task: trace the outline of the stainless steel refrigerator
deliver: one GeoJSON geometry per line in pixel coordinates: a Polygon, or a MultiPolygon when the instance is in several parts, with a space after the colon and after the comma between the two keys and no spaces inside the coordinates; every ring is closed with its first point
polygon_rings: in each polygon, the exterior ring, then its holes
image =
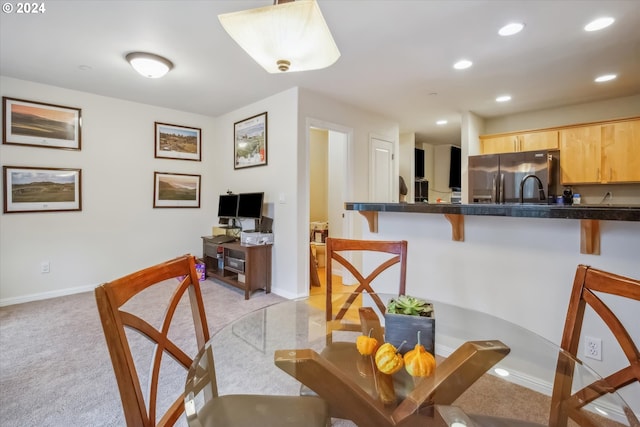
{"type": "Polygon", "coordinates": [[[469,178],[469,203],[519,203],[521,199],[521,186],[522,188],[522,203],[538,203],[542,204],[553,203],[559,188],[559,151],[541,150],[537,151],[473,156],[469,156],[468,174],[469,178]]]}

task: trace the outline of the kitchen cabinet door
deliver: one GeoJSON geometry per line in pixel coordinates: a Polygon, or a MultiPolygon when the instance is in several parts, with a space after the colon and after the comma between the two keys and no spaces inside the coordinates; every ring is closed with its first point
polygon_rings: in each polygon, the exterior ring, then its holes
{"type": "Polygon", "coordinates": [[[481,137],[481,154],[487,154],[508,153],[517,151],[518,140],[516,135],[510,135],[506,136],[481,137]]]}
{"type": "Polygon", "coordinates": [[[640,120],[634,120],[604,125],[602,127],[602,182],[611,183],[634,182],[640,182],[640,120]]]}
{"type": "Polygon", "coordinates": [[[549,131],[525,133],[519,135],[519,151],[532,151],[548,149],[551,150],[557,150],[559,147],[559,132],[555,130],[553,131],[549,131]]]}
{"type": "Polygon", "coordinates": [[[560,131],[560,154],[561,180],[563,184],[590,183],[601,183],[601,148],[602,134],[601,125],[593,125],[591,126],[577,127],[566,129],[560,131]]]}

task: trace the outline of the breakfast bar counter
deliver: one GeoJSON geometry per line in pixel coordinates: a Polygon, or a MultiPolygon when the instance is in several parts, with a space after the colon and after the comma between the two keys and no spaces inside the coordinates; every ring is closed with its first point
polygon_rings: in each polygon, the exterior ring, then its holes
{"type": "Polygon", "coordinates": [[[367,219],[370,232],[377,233],[378,212],[437,214],[443,214],[452,225],[452,239],[456,241],[464,241],[464,216],[486,216],[554,219],[575,219],[581,221],[581,238],[580,247],[581,253],[590,254],[600,254],[600,220],[617,221],[640,221],[640,205],[623,206],[619,205],[570,205],[548,204],[461,204],[391,203],[351,202],[345,202],[346,210],[357,211],[367,219]]]}

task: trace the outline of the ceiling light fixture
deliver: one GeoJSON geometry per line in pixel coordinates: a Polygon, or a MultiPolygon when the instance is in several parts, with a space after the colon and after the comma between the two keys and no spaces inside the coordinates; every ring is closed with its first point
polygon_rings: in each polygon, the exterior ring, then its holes
{"type": "Polygon", "coordinates": [[[260,65],[269,73],[304,71],[326,68],[336,62],[340,54],[329,29],[315,0],[275,0],[273,5],[259,8],[219,15],[219,21],[230,36],[260,65]]]}
{"type": "Polygon", "coordinates": [[[472,66],[473,63],[471,61],[464,59],[459,61],[454,64],[454,68],[459,70],[466,69],[472,66]]]}
{"type": "Polygon", "coordinates": [[[509,23],[501,28],[498,32],[500,36],[510,36],[519,33],[524,28],[524,24],[520,23],[509,23]]]}
{"type": "Polygon", "coordinates": [[[173,68],[173,63],[167,59],[158,55],[142,52],[133,52],[126,55],[126,59],[137,72],[143,76],[149,78],[158,78],[163,77],[166,73],[173,68]]]}
{"type": "Polygon", "coordinates": [[[446,120],[439,120],[435,122],[437,123],[435,124],[440,125],[445,125],[449,122],[446,120]]]}
{"type": "Polygon", "coordinates": [[[511,96],[509,95],[502,95],[504,96],[499,96],[496,98],[496,102],[506,102],[511,100],[511,96]]]}
{"type": "Polygon", "coordinates": [[[609,74],[605,75],[601,75],[594,79],[594,81],[599,83],[604,82],[611,81],[609,80],[613,80],[618,77],[617,76],[616,74],[609,74]]]}
{"type": "Polygon", "coordinates": [[[596,19],[587,24],[584,28],[584,30],[589,32],[596,31],[603,29],[611,25],[615,20],[614,18],[608,17],[603,17],[596,19]]]}

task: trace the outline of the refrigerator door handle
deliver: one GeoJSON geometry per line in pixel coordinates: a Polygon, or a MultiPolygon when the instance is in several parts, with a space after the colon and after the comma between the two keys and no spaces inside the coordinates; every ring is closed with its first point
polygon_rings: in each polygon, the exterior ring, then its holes
{"type": "Polygon", "coordinates": [[[499,203],[504,203],[505,201],[505,196],[504,191],[505,193],[504,186],[504,173],[500,174],[499,189],[499,203]]]}
{"type": "Polygon", "coordinates": [[[497,174],[494,174],[492,179],[491,196],[491,202],[494,203],[498,203],[498,197],[497,178],[497,174]]]}

